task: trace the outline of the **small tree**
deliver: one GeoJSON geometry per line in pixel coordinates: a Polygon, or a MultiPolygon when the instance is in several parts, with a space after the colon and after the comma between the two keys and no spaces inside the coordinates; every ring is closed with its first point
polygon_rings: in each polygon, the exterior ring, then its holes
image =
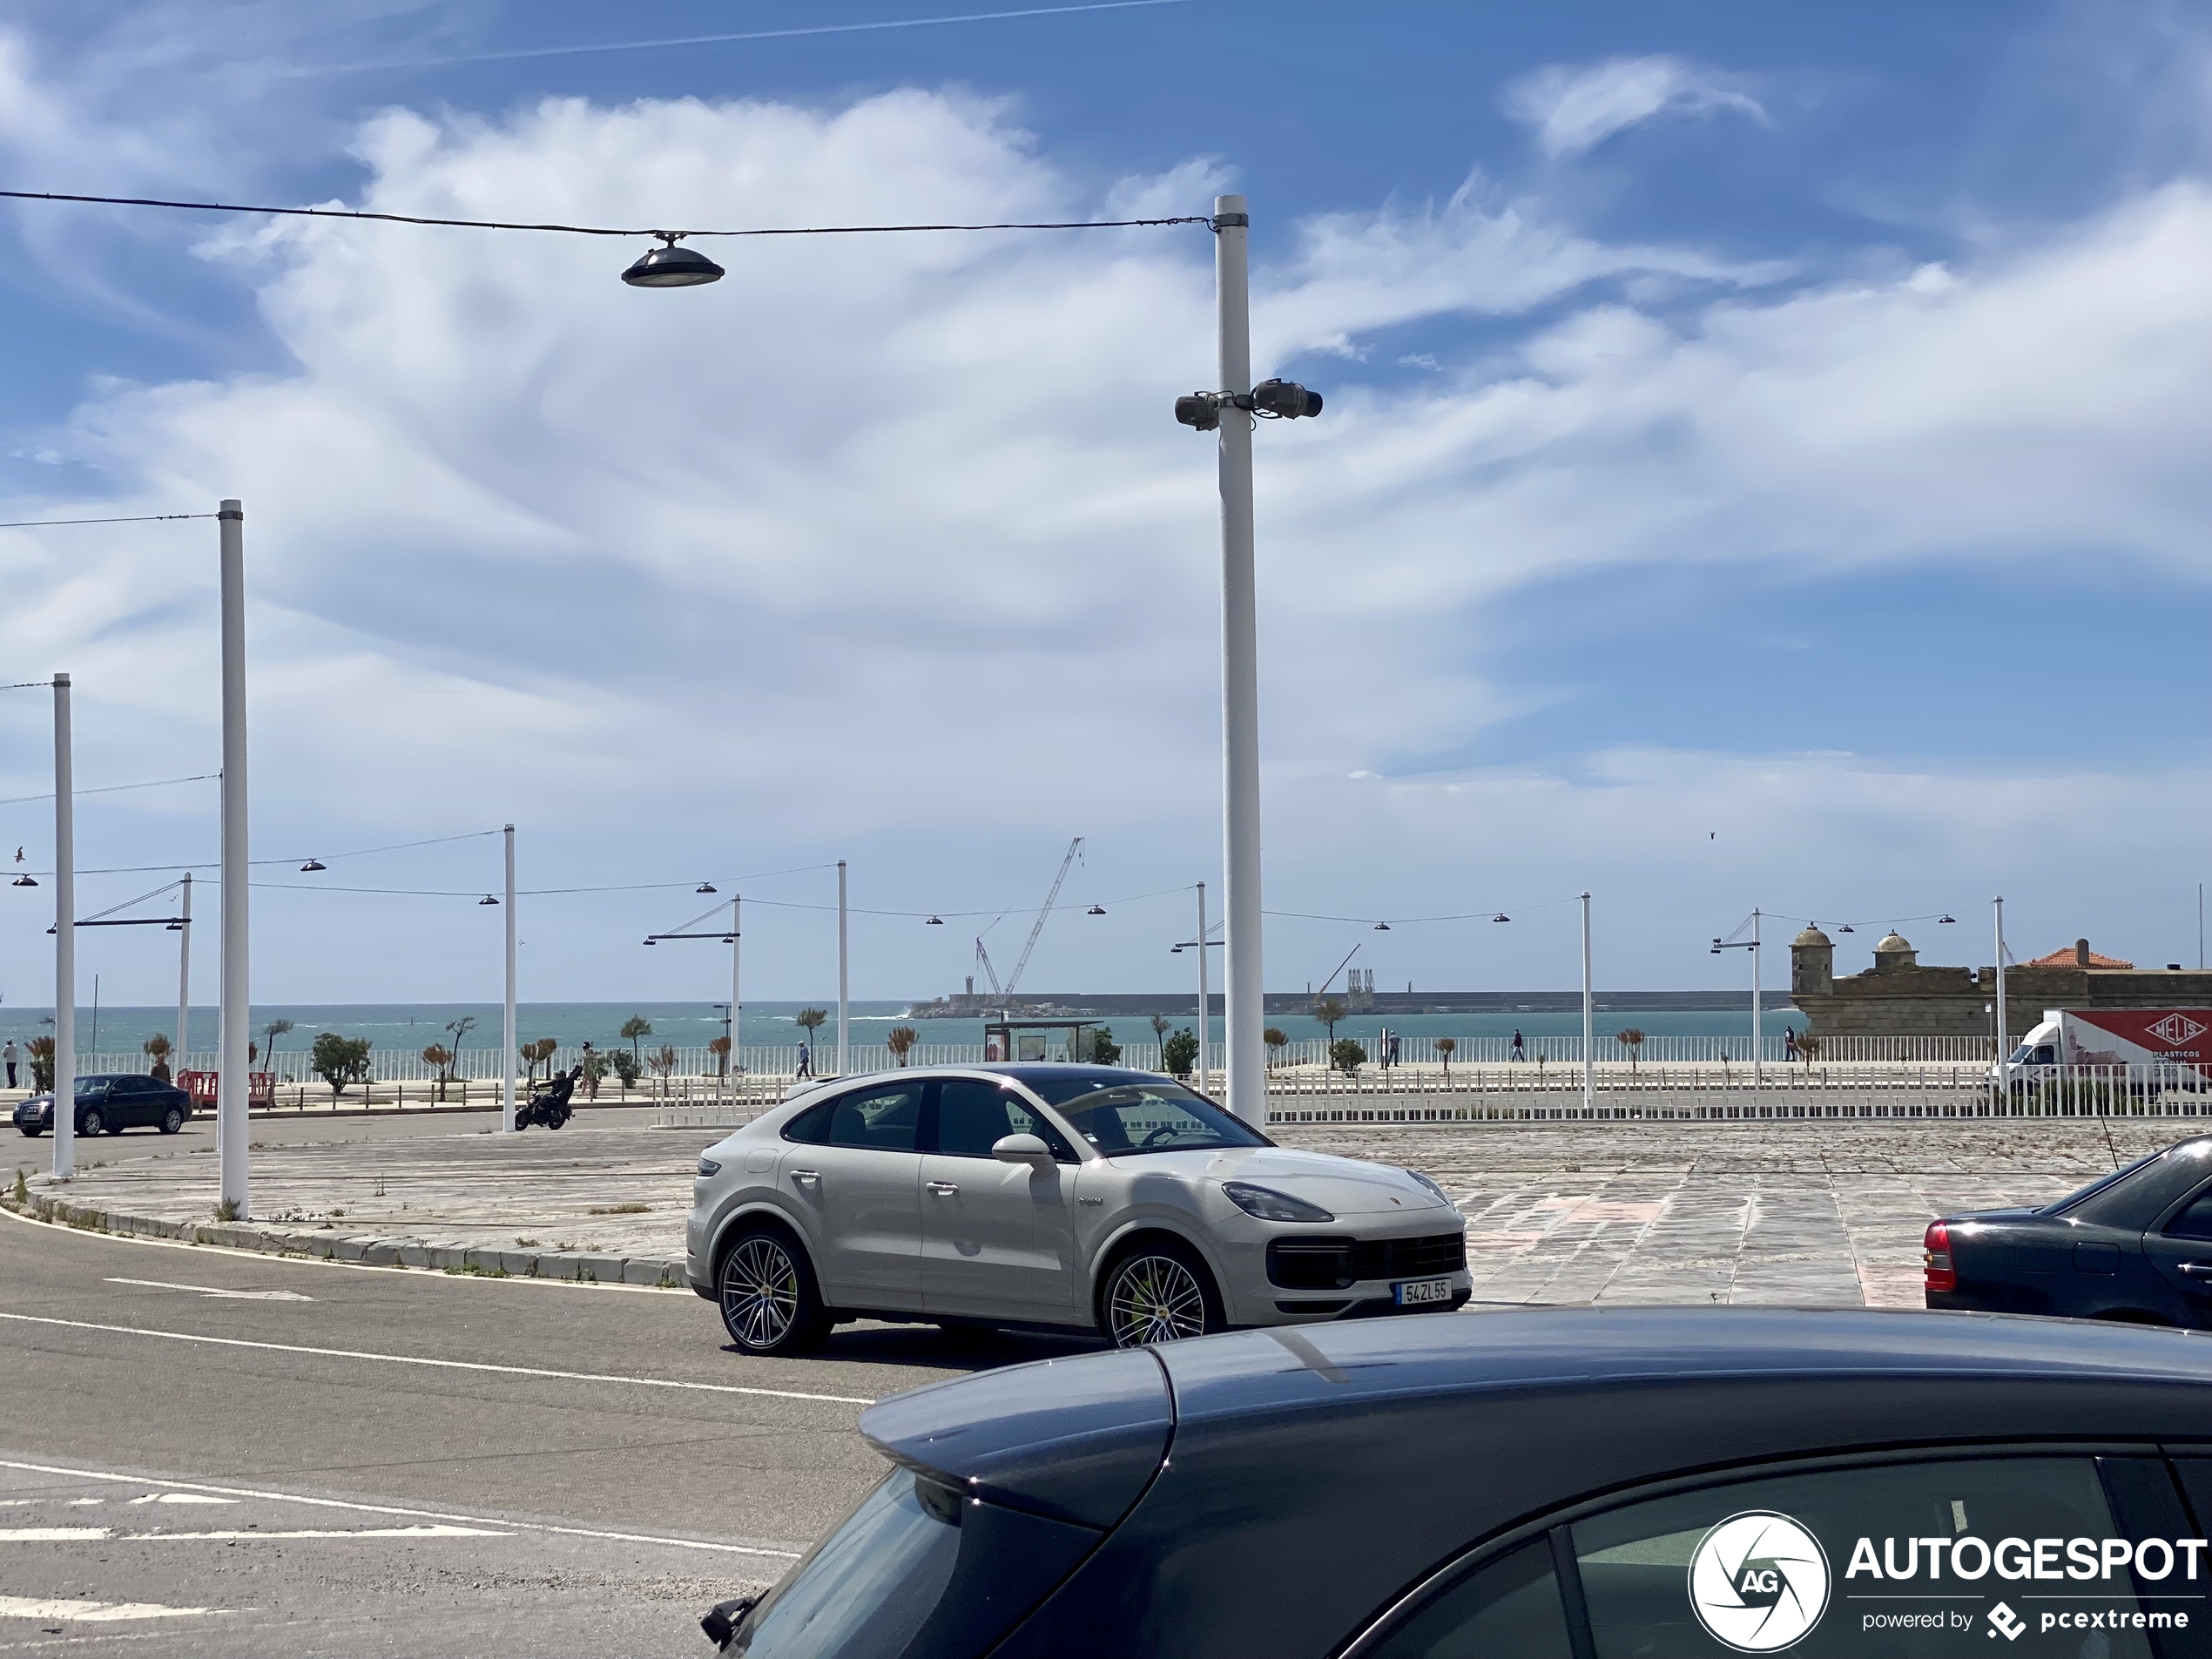
{"type": "Polygon", "coordinates": [[[1798,1035],[1796,1046],[1798,1055],[1809,1064],[1819,1056],[1824,1047],[1824,1039],[1810,1032],[1798,1035]]]}
{"type": "Polygon", "coordinates": [[[272,1019],[264,1028],[266,1046],[266,1053],[273,1059],[275,1053],[277,1039],[294,1029],[294,1022],[288,1019],[272,1019]]]}
{"type": "Polygon", "coordinates": [[[670,1078],[678,1062],[677,1050],[671,1046],[664,1044],[652,1054],[645,1057],[645,1063],[660,1079],[662,1094],[664,1098],[668,1093],[670,1078]]]}
{"type": "Polygon", "coordinates": [[[1181,1079],[1187,1079],[1195,1067],[1199,1048],[1197,1039],[1190,1028],[1185,1028],[1165,1039],[1162,1045],[1162,1066],[1169,1074],[1181,1079]]]}
{"type": "Polygon", "coordinates": [[[142,1052],[149,1058],[151,1076],[165,1082],[172,1076],[169,1062],[172,1047],[170,1040],[163,1034],[156,1033],[142,1044],[142,1052]]]}
{"type": "Polygon", "coordinates": [[[1333,1026],[1349,1015],[1348,1007],[1339,999],[1325,997],[1313,1006],[1312,1015],[1316,1021],[1324,1024],[1333,1055],[1333,1026]]]}
{"type": "Polygon", "coordinates": [[[1456,1039],[1449,1036],[1444,1036],[1434,1039],[1433,1047],[1441,1060],[1445,1076],[1448,1082],[1450,1063],[1458,1046],[1456,1039]]]}
{"type": "Polygon", "coordinates": [[[449,1042],[446,1044],[455,1054],[456,1064],[466,1035],[476,1027],[478,1022],[475,1016],[463,1016],[448,1023],[443,1028],[449,1034],[449,1042]]]}
{"type": "Polygon", "coordinates": [[[1090,1052],[1089,1057],[1092,1063],[1103,1066],[1112,1066],[1119,1063],[1122,1055],[1122,1046],[1116,1041],[1109,1028],[1102,1026],[1093,1029],[1090,1034],[1090,1052]]]}
{"type": "Polygon", "coordinates": [[[1163,1046],[1163,1064],[1164,1068],[1164,1045],[1171,1027],[1171,1022],[1169,1017],[1162,1014],[1155,1013],[1149,1018],[1149,1024],[1154,1034],[1156,1043],[1163,1046]]]}
{"type": "Polygon", "coordinates": [[[1286,1047],[1290,1040],[1287,1034],[1278,1028],[1269,1027],[1263,1032],[1263,1038],[1268,1050],[1268,1064],[1271,1071],[1278,1062],[1280,1051],[1286,1047]]]}
{"type": "Polygon", "coordinates": [[[34,1089],[42,1091],[51,1091],[55,1086],[55,1039],[50,1035],[38,1035],[29,1039],[26,1045],[30,1055],[34,1089]]]}
{"type": "Polygon", "coordinates": [[[528,1069],[526,1075],[528,1080],[534,1082],[538,1066],[550,1062],[557,1052],[560,1044],[557,1038],[549,1036],[522,1045],[517,1053],[528,1069]]]}
{"type": "Polygon", "coordinates": [[[312,1046],[309,1055],[312,1070],[332,1087],[334,1103],[348,1084],[368,1079],[372,1043],[366,1038],[349,1038],[333,1031],[319,1032],[312,1046]]]}
{"type": "Polygon", "coordinates": [[[606,1062],[613,1068],[625,1092],[636,1086],[642,1069],[638,1057],[631,1051],[617,1048],[606,1055],[606,1062]]]}
{"type": "Polygon", "coordinates": [[[1369,1057],[1363,1045],[1355,1039],[1348,1038],[1332,1041],[1328,1050],[1332,1068],[1349,1076],[1356,1076],[1359,1069],[1369,1057]]]}
{"type": "Polygon", "coordinates": [[[1632,1075],[1636,1071],[1641,1047],[1646,1040],[1646,1034],[1641,1028],[1631,1027],[1615,1034],[1616,1042],[1628,1049],[1631,1055],[1632,1075]]]}
{"type": "Polygon", "coordinates": [[[911,1026],[901,1025],[893,1028],[886,1038],[887,1046],[898,1065],[903,1067],[908,1063],[907,1056],[919,1040],[919,1032],[911,1026]]]}
{"type": "Polygon", "coordinates": [[[801,1009],[796,1017],[796,1022],[801,1028],[810,1049],[817,1045],[817,1034],[828,1017],[826,1010],[819,1008],[807,1007],[801,1009]]]}
{"type": "Polygon", "coordinates": [[[447,1087],[451,1076],[451,1068],[455,1058],[453,1049],[434,1042],[420,1050],[421,1060],[433,1069],[437,1089],[437,1101],[442,1104],[446,1099],[447,1087]]]}
{"type": "Polygon", "coordinates": [[[654,1028],[643,1016],[632,1015],[620,1028],[619,1036],[631,1044],[632,1070],[625,1076],[625,1083],[634,1076],[641,1063],[638,1054],[638,1042],[643,1036],[651,1035],[654,1028]]]}
{"type": "Polygon", "coordinates": [[[731,1038],[725,1035],[711,1039],[707,1045],[708,1052],[716,1058],[718,1077],[725,1076],[728,1073],[731,1038]]]}

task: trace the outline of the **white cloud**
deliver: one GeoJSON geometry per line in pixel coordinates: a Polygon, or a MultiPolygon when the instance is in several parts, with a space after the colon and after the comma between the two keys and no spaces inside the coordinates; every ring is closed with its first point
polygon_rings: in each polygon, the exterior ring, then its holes
{"type": "Polygon", "coordinates": [[[1588,66],[1549,65],[1521,80],[1509,90],[1505,103],[1506,112],[1535,130],[1541,147],[1554,158],[1581,154],[1624,130],[1662,114],[1705,116],[1726,110],[1764,124],[1767,112],[1730,78],[1670,56],[1615,57],[1588,66]]]}
{"type": "MultiPolygon", "coordinates": [[[[1001,898],[1015,866],[1079,832],[1139,890],[1204,874],[1217,846],[1213,449],[1169,419],[1171,395],[1211,377],[1211,250],[1204,230],[1022,238],[927,236],[714,245],[731,275],[712,288],[642,293],[616,281],[631,246],[318,222],[212,241],[208,256],[253,287],[292,368],[217,381],[102,387],[45,446],[114,480],[119,509],[247,501],[261,833],[282,851],[517,819],[582,874],[769,867],[868,846],[877,903],[1001,898]]],[[[1952,266],[1815,286],[1696,249],[1608,246],[1476,185],[1435,210],[1318,218],[1259,295],[1262,373],[1298,352],[1414,345],[1425,320],[1565,312],[1470,366],[1447,344],[1412,386],[1333,388],[1325,418],[1263,432],[1260,490],[1271,882],[1286,907],[1406,912],[1406,893],[1481,885],[1478,902],[1611,883],[1649,891],[1644,976],[1665,983],[1682,911],[1803,889],[1803,848],[1844,825],[1890,892],[1919,880],[1954,907],[1987,887],[1988,850],[1966,830],[1987,801],[2067,802],[2074,779],[1965,781],[1893,760],[1609,760],[1542,777],[1405,782],[1527,701],[1485,675],[1492,600],[1518,585],[1593,567],[1726,559],[1787,568],[1979,556],[2005,581],[2034,556],[2087,546],[2202,577],[2212,371],[2212,194],[2184,185],[1952,266]],[[1642,273],[1714,297],[1648,314],[1624,290],[1642,273]]],[[[1077,190],[994,105],[908,91],[819,111],[767,103],[548,104],[500,122],[392,113],[361,135],[374,206],[407,212],[621,221],[1059,216],[1077,190]]],[[[152,527],[66,543],[0,531],[15,659],[77,672],[88,784],[191,772],[213,748],[210,568],[205,527],[152,527]]],[[[1159,954],[1145,939],[1062,959],[1076,983],[1150,982],[1159,954]]],[[[1223,179],[1198,164],[1110,186],[1116,202],[1196,207],[1223,179]]],[[[2132,815],[2135,866],[2172,855],[2199,786],[2175,782],[2175,816],[2132,815]]],[[[961,969],[886,937],[887,991],[953,981],[961,969]]],[[[291,935],[272,973],[334,974],[333,954],[291,935]]],[[[633,973],[566,952],[575,995],[633,973]]],[[[23,754],[38,753],[35,718],[13,711],[23,754]]],[[[2076,853],[2064,822],[2033,853],[2076,853]]]]}

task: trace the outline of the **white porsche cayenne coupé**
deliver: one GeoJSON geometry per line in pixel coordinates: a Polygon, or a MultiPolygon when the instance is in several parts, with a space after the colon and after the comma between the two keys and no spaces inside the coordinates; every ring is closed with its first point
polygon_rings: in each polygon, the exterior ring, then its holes
{"type": "Polygon", "coordinates": [[[698,1295],[717,1302],[732,1342],[748,1354],[791,1355],[818,1345],[835,1323],[864,1318],[1096,1332],[1121,1347],[1248,1327],[1460,1306],[1468,1298],[1464,1217],[1428,1177],[1385,1165],[1279,1147],[1203,1096],[1163,1076],[1086,1064],[1010,1064],[918,1069],[837,1080],[777,1107],[710,1149],[699,1161],[687,1235],[689,1280],[698,1295]]]}

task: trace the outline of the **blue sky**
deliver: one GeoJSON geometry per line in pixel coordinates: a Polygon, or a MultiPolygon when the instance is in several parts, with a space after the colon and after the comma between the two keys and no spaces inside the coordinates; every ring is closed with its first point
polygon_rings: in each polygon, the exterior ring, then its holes
{"type": "MultiPolygon", "coordinates": [[[[1597,894],[1602,981],[1654,987],[1734,982],[1702,942],[1749,910],[1871,921],[1972,910],[1973,945],[1924,941],[1943,960],[1987,961],[1986,899],[2002,889],[2022,956],[2081,934],[2137,961],[2193,960],[2209,759],[2198,722],[2212,344],[2209,31],[2194,7],[1336,6],[1215,0],[632,50],[556,50],[942,17],[925,4],[411,5],[24,5],[0,30],[0,173],[10,187],[613,222],[741,224],[1190,213],[1227,188],[1252,199],[1258,357],[1328,392],[1324,421],[1262,434],[1261,527],[1270,908],[1363,919],[1521,911],[1513,926],[1419,923],[1367,941],[1380,983],[1567,985],[1576,973],[1567,894],[1597,894]]],[[[1209,380],[1210,250],[1204,231],[718,246],[732,280],[677,295],[621,289],[628,244],[18,204],[0,212],[10,374],[0,381],[0,517],[248,505],[253,598],[256,850],[323,854],[518,822],[527,887],[676,886],[533,900],[525,995],[713,995],[712,970],[636,944],[690,914],[691,882],[809,867],[748,884],[759,995],[820,995],[830,968],[823,862],[851,859],[855,903],[876,912],[856,927],[855,994],[920,995],[958,983],[978,927],[1044,884],[1070,835],[1089,838],[1070,894],[1132,902],[1049,926],[1028,982],[1042,989],[1174,985],[1190,881],[1218,879],[1210,448],[1165,419],[1168,399],[1209,380]]],[[[80,782],[104,786],[212,770],[212,536],[172,526],[0,533],[0,640],[22,675],[78,674],[80,782]]],[[[301,893],[257,894],[258,992],[282,1001],[486,995],[496,932],[472,898],[301,893]]],[[[210,785],[105,796],[83,810],[81,862],[99,868],[212,858],[210,785]]],[[[336,861],[348,885],[460,893],[495,879],[486,841],[336,861]]],[[[1368,924],[1281,917],[1270,924],[1270,984],[1318,978],[1368,924]]],[[[160,999],[166,947],[118,929],[87,952],[120,998],[160,999]]],[[[8,796],[45,786],[44,710],[21,691],[0,711],[8,796]]],[[[43,1001],[39,900],[22,891],[0,932],[0,992],[43,1001]]],[[[25,802],[0,827],[47,867],[45,809],[25,802]]],[[[160,879],[88,876],[87,911],[160,879]]],[[[1019,914],[991,931],[995,956],[1019,954],[1019,914]]]]}

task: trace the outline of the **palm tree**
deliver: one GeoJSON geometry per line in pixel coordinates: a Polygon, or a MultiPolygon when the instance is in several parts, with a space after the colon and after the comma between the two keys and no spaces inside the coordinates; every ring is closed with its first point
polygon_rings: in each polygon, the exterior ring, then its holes
{"type": "Polygon", "coordinates": [[[708,1052],[717,1058],[718,1076],[727,1076],[731,1047],[731,1038],[727,1034],[711,1039],[707,1046],[708,1052]]]}
{"type": "Polygon", "coordinates": [[[1632,1075],[1635,1072],[1641,1047],[1646,1040],[1646,1034],[1639,1028],[1630,1027],[1615,1034],[1615,1042],[1629,1049],[1631,1055],[1632,1075]]]}
{"type": "Polygon", "coordinates": [[[549,1036],[522,1045],[517,1053],[528,1067],[527,1080],[534,1082],[537,1068],[540,1064],[550,1060],[558,1050],[559,1043],[557,1038],[549,1036]]]}
{"type": "Polygon", "coordinates": [[[678,1054],[672,1046],[664,1045],[652,1055],[646,1057],[646,1064],[661,1078],[661,1092],[664,1098],[668,1093],[668,1081],[678,1062],[678,1054]]]}
{"type": "Polygon", "coordinates": [[[1349,1010],[1347,1005],[1337,998],[1325,997],[1314,1005],[1311,1016],[1325,1026],[1330,1043],[1333,1046],[1333,1025],[1348,1016],[1349,1010]]]}
{"type": "Polygon", "coordinates": [[[1156,1042],[1161,1046],[1164,1056],[1164,1047],[1172,1022],[1168,1016],[1156,1012],[1150,1018],[1149,1024],[1155,1034],[1156,1042]]]}
{"type": "Polygon", "coordinates": [[[902,1025],[894,1028],[886,1036],[887,1046],[899,1065],[903,1068],[907,1062],[907,1056],[918,1041],[919,1034],[914,1027],[902,1025]]]}
{"type": "Polygon", "coordinates": [[[652,1026],[640,1015],[631,1015],[620,1028],[619,1036],[631,1042],[633,1053],[633,1069],[642,1065],[638,1056],[638,1040],[644,1035],[652,1034],[652,1026]]]}
{"type": "Polygon", "coordinates": [[[827,1021],[827,1012],[820,1008],[807,1007],[801,1009],[796,1017],[796,1022],[804,1031],[810,1049],[815,1046],[819,1028],[827,1021]]]}
{"type": "Polygon", "coordinates": [[[1290,1040],[1286,1033],[1278,1028],[1269,1027],[1263,1033],[1264,1041],[1269,1051],[1269,1068],[1271,1071],[1276,1063],[1279,1051],[1285,1047],[1290,1040]]]}
{"type": "Polygon", "coordinates": [[[168,1060],[172,1046],[165,1035],[156,1033],[142,1043],[142,1051],[149,1057],[151,1075],[165,1081],[171,1076],[168,1060]]]}
{"type": "Polygon", "coordinates": [[[1436,1038],[1433,1045],[1442,1062],[1445,1078],[1448,1083],[1450,1062],[1458,1045],[1454,1038],[1448,1036],[1436,1038]]]}
{"type": "Polygon", "coordinates": [[[276,1050],[276,1042],[279,1037],[294,1029],[294,1022],[288,1019],[279,1018],[271,1020],[264,1028],[266,1048],[265,1052],[272,1060],[276,1050]]]}

